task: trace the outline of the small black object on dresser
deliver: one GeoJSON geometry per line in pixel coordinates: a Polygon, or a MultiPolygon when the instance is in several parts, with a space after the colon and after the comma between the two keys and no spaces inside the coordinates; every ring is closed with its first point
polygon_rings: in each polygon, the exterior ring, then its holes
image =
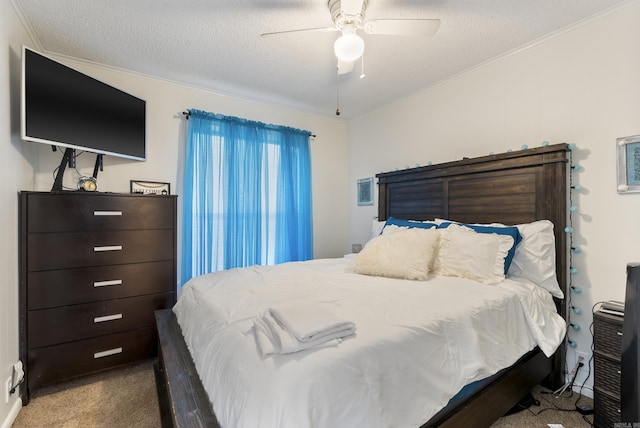
{"type": "Polygon", "coordinates": [[[25,382],[22,391],[23,404],[28,405],[30,391],[43,385],[124,364],[154,357],[157,351],[154,310],[173,307],[176,296],[176,197],[76,192],[20,192],[20,357],[25,365],[25,382]]]}
{"type": "Polygon", "coordinates": [[[621,362],[622,366],[621,400],[622,422],[633,425],[640,423],[640,397],[639,393],[640,371],[640,339],[639,335],[640,325],[640,263],[629,263],[627,267],[627,281],[625,295],[625,306],[621,362]]]}
{"type": "Polygon", "coordinates": [[[601,311],[596,311],[593,316],[594,338],[593,336],[594,348],[593,354],[594,360],[594,426],[598,428],[608,428],[621,421],[621,358],[623,317],[606,313],[601,311]]]}

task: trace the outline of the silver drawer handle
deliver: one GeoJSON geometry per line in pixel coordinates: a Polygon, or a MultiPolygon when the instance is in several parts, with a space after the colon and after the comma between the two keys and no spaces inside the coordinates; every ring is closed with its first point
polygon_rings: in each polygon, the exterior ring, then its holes
{"type": "Polygon", "coordinates": [[[122,285],[124,281],[120,280],[107,280],[105,281],[95,281],[93,284],[94,287],[100,287],[118,285],[122,285]]]}
{"type": "Polygon", "coordinates": [[[621,332],[617,332],[618,337],[619,336],[623,336],[623,333],[621,332]]]}
{"type": "Polygon", "coordinates": [[[112,355],[118,354],[123,352],[123,348],[121,347],[117,347],[119,348],[115,348],[95,353],[94,354],[94,359],[96,359],[112,355]]]}
{"type": "Polygon", "coordinates": [[[105,316],[97,317],[94,318],[94,323],[97,323],[109,321],[121,319],[123,318],[123,314],[121,313],[119,314],[114,314],[105,316]]]}
{"type": "Polygon", "coordinates": [[[122,211],[94,211],[94,216],[122,216],[122,211]]]}
{"type": "Polygon", "coordinates": [[[123,246],[121,245],[116,245],[114,246],[106,246],[94,247],[94,252],[117,251],[119,251],[123,249],[123,246]]]}

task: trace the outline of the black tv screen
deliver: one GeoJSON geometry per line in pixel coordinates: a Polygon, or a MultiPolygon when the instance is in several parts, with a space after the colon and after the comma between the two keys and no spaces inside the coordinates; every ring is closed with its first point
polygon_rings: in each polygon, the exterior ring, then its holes
{"type": "Polygon", "coordinates": [[[102,82],[23,46],[22,71],[22,109],[21,122],[22,138],[25,140],[138,160],[146,160],[146,102],[134,96],[102,82]]]}

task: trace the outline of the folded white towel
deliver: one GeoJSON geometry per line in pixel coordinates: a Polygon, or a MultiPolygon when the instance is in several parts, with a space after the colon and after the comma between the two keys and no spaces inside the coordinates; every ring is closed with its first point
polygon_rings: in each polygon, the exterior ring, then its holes
{"type": "Polygon", "coordinates": [[[264,357],[270,354],[283,354],[296,352],[307,349],[336,345],[342,338],[354,334],[356,330],[354,323],[340,320],[333,315],[330,311],[312,310],[310,306],[304,305],[305,310],[299,305],[295,311],[289,306],[276,309],[272,308],[266,311],[254,320],[254,332],[260,353],[264,357]],[[302,313],[308,313],[312,317],[302,317],[302,313]]]}
{"type": "Polygon", "coordinates": [[[313,341],[324,336],[331,335],[335,332],[346,330],[355,329],[354,322],[346,321],[338,317],[332,312],[319,304],[290,304],[270,308],[269,312],[273,319],[285,329],[296,337],[299,341],[306,342],[313,341]]]}

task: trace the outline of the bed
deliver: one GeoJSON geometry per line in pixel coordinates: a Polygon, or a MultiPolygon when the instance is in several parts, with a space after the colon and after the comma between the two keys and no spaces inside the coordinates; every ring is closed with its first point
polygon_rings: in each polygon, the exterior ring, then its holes
{"type": "MultiPolygon", "coordinates": [[[[545,147],[457,161],[443,164],[378,174],[379,194],[379,221],[391,218],[424,221],[438,218],[464,223],[519,225],[545,220],[552,222],[558,285],[562,294],[566,289],[566,237],[563,231],[566,222],[567,164],[567,145],[561,144],[545,147]]],[[[415,426],[488,426],[512,407],[535,385],[542,382],[553,388],[565,382],[563,373],[565,349],[562,342],[552,356],[545,355],[543,343],[520,356],[510,356],[516,362],[499,369],[491,368],[495,373],[474,383],[474,388],[465,388],[447,405],[437,411],[413,403],[411,394],[402,398],[402,403],[409,403],[406,412],[425,412],[426,419],[415,426]]],[[[156,315],[159,343],[159,354],[156,372],[163,424],[167,426],[220,426],[202,381],[195,367],[194,358],[204,367],[199,354],[191,355],[185,341],[193,342],[193,337],[202,337],[202,331],[187,326],[185,337],[173,311],[158,311],[156,315]]],[[[328,355],[347,351],[351,358],[362,358],[367,352],[353,348],[356,341],[365,342],[375,321],[360,313],[358,334],[353,338],[347,338],[340,344],[320,351],[328,355]]],[[[317,369],[319,352],[313,351],[298,359],[317,369]]],[[[226,397],[226,387],[230,398],[237,396],[228,380],[226,386],[216,388],[217,397],[226,397]]],[[[349,260],[338,260],[333,262],[315,261],[310,264],[331,263],[336,273],[350,264],[349,260]]],[[[244,352],[236,357],[244,367],[253,367],[247,359],[248,352],[245,344],[244,352]]],[[[566,317],[563,299],[555,299],[555,308],[561,317],[566,317]]],[[[418,382],[411,386],[419,397],[426,392],[418,382]]],[[[231,398],[231,414],[239,412],[231,398]]],[[[269,382],[279,381],[278,376],[270,375],[269,382]]],[[[501,287],[485,288],[492,294],[501,287]]],[[[327,283],[338,283],[339,279],[330,278],[327,283]]],[[[343,372],[335,371],[332,375],[340,377],[343,372]]],[[[512,299],[496,296],[486,299],[512,299]]],[[[209,328],[214,329],[221,325],[213,323],[209,328]]],[[[255,276],[263,275],[258,267],[255,276]]],[[[459,287],[469,287],[464,281],[459,287]]],[[[414,307],[410,312],[421,312],[414,307]]],[[[451,386],[457,391],[459,384],[451,386]]],[[[253,372],[246,377],[256,377],[253,372]]],[[[248,323],[241,328],[247,330],[248,323]]]]}

